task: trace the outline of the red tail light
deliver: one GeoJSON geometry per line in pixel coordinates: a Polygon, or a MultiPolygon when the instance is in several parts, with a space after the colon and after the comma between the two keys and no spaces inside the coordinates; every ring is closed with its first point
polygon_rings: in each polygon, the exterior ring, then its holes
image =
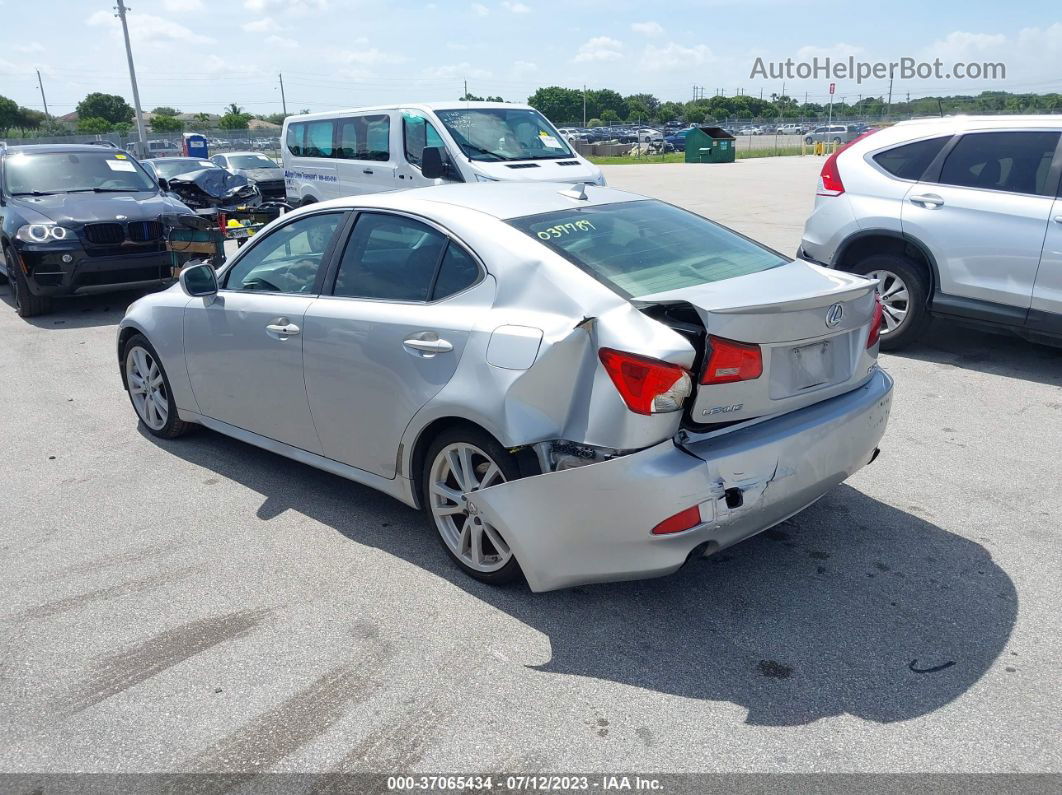
{"type": "Polygon", "coordinates": [[[691,383],[687,371],[677,365],[650,358],[606,348],[602,348],[599,353],[601,361],[628,408],[633,412],[647,415],[681,409],[682,403],[691,392],[691,383]]]}
{"type": "Polygon", "coordinates": [[[658,535],[671,534],[685,531],[701,523],[700,509],[697,505],[679,512],[661,522],[651,530],[651,534],[658,535]]]}
{"type": "Polygon", "coordinates": [[[871,325],[866,346],[869,349],[879,342],[880,334],[880,329],[883,317],[883,304],[882,299],[879,293],[875,292],[875,305],[872,317],[871,325]]]}
{"type": "Polygon", "coordinates": [[[837,196],[843,194],[845,190],[838,168],[837,161],[839,154],[857,142],[876,132],[878,130],[870,130],[858,136],[850,142],[839,147],[827,158],[821,170],[817,196],[837,196]]]}
{"type": "Polygon", "coordinates": [[[700,382],[704,384],[721,384],[756,379],[762,374],[762,359],[759,345],[742,343],[709,335],[709,355],[700,382]]]}

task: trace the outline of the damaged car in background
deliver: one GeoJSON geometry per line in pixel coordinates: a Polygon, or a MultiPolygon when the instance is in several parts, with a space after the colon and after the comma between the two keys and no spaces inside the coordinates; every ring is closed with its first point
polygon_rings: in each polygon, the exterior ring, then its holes
{"type": "Polygon", "coordinates": [[[157,161],[145,161],[157,174],[160,187],[193,210],[251,208],[257,207],[263,200],[262,193],[254,183],[245,176],[234,174],[210,161],[191,158],[168,158],[157,161]]]}
{"type": "Polygon", "coordinates": [[[133,303],[119,327],[118,350],[121,376],[139,420],[153,436],[173,438],[201,425],[388,493],[424,512],[447,553],[469,576],[496,584],[524,576],[533,591],[669,574],[694,557],[713,553],[795,515],[876,457],[891,407],[892,380],[877,364],[882,309],[873,281],[784,257],[711,221],[659,201],[604,187],[498,183],[444,186],[336,199],[286,214],[265,228],[220,271],[193,265],[182,272],[180,285],[133,303]]]}

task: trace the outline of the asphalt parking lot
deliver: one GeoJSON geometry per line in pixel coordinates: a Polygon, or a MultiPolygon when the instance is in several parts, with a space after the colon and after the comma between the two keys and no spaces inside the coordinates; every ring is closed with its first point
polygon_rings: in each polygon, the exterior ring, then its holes
{"type": "MultiPolygon", "coordinates": [[[[882,360],[897,382],[890,425],[878,461],[781,526],[664,579],[532,595],[525,587],[495,589],[465,578],[450,564],[422,516],[381,494],[205,430],[169,443],[140,432],[119,379],[113,339],[128,293],[75,302],[29,323],[16,317],[6,286],[0,289],[0,433],[5,461],[0,503],[0,771],[450,772],[673,771],[1060,772],[1060,509],[1062,505],[1062,351],[935,323],[926,343],[882,360]]],[[[821,160],[786,158],[741,161],[726,166],[618,166],[605,169],[610,182],[693,208],[789,254],[795,251],[821,160]]]]}

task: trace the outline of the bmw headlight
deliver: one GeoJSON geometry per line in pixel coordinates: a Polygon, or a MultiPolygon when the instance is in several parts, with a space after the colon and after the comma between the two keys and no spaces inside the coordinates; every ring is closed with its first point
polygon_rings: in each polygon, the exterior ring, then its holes
{"type": "Polygon", "coordinates": [[[15,235],[18,240],[29,243],[43,243],[66,240],[72,231],[51,221],[50,223],[37,223],[25,225],[19,228],[15,235]]]}

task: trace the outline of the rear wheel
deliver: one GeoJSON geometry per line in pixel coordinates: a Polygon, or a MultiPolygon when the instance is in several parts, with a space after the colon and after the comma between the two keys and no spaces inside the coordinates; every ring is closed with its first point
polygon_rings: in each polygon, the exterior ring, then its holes
{"type": "Polygon", "coordinates": [[[474,428],[456,428],[442,433],[432,443],[425,458],[424,471],[421,479],[423,504],[448,555],[468,576],[492,584],[505,584],[520,577],[519,565],[511,549],[499,530],[478,513],[469,498],[475,491],[518,478],[520,474],[516,460],[489,435],[474,428]]]}
{"type": "Polygon", "coordinates": [[[906,258],[892,255],[874,255],[860,262],[853,268],[853,272],[878,280],[878,290],[882,300],[881,349],[885,351],[897,350],[910,344],[920,337],[929,321],[928,302],[928,280],[922,269],[906,258]]]}
{"type": "Polygon", "coordinates": [[[13,252],[9,247],[5,247],[4,253],[7,266],[12,295],[17,314],[21,317],[26,318],[44,314],[50,311],[52,304],[50,298],[35,295],[31,292],[25,275],[18,263],[13,252]]]}

